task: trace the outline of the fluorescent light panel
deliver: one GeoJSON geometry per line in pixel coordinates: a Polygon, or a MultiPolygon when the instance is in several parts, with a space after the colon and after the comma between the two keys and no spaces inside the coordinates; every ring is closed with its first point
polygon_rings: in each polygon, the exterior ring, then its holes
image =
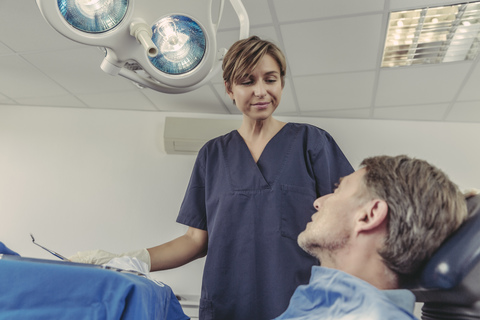
{"type": "Polygon", "coordinates": [[[382,67],[394,67],[421,64],[431,64],[456,61],[471,60],[475,59],[479,53],[480,43],[480,2],[471,2],[448,6],[418,9],[406,11],[391,12],[385,44],[382,62],[382,67]]]}

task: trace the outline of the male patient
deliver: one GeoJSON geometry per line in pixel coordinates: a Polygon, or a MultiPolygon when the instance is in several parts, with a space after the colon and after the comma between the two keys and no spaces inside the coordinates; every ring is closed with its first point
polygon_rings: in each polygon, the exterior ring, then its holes
{"type": "Polygon", "coordinates": [[[319,259],[322,267],[313,266],[310,284],[298,287],[291,299],[289,307],[278,319],[416,319],[411,313],[390,301],[382,290],[399,288],[404,280],[414,273],[427,261],[448,235],[457,229],[467,217],[465,197],[443,172],[424,161],[403,156],[379,156],[365,159],[361,164],[361,169],[343,178],[334,193],[319,198],[313,203],[317,211],[298,238],[298,243],[305,251],[319,259]]]}

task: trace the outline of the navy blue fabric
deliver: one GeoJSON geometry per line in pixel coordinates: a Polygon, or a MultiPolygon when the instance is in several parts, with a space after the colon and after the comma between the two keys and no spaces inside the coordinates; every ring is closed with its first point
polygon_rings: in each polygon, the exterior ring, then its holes
{"type": "Polygon", "coordinates": [[[412,320],[416,319],[410,311],[406,310],[392,302],[383,291],[358,278],[338,270],[320,267],[313,267],[311,279],[309,284],[298,287],[291,299],[288,309],[279,317],[274,320],[285,320],[289,319],[304,320],[320,320],[324,319],[347,320],[382,320],[386,319],[405,320],[412,320]]]}
{"type": "Polygon", "coordinates": [[[79,266],[61,262],[51,263],[46,260],[33,261],[35,259],[19,260],[14,260],[23,258],[13,258],[0,259],[0,319],[45,320],[72,320],[89,320],[140,319],[181,320],[190,319],[183,312],[177,299],[170,288],[166,285],[162,287],[147,279],[136,275],[123,273],[91,267],[79,266]]]}
{"type": "Polygon", "coordinates": [[[19,256],[19,254],[15,252],[10,249],[2,242],[0,242],[0,254],[14,255],[19,256]]]}
{"type": "Polygon", "coordinates": [[[339,178],[352,173],[353,169],[332,137],[322,129],[304,124],[288,123],[270,140],[256,164],[243,139],[237,130],[208,142],[199,152],[177,221],[183,224],[208,231],[208,252],[205,265],[200,306],[200,320],[272,319],[286,309],[289,300],[297,286],[308,282],[311,267],[319,262],[303,251],[297,244],[297,236],[305,227],[314,212],[313,203],[317,197],[331,193],[339,178]]]}

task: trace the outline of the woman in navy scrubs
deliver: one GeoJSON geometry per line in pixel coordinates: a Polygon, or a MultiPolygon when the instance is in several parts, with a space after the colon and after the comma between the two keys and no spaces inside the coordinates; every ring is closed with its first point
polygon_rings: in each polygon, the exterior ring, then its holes
{"type": "Polygon", "coordinates": [[[331,136],[326,132],[311,125],[281,122],[271,117],[281,100],[286,68],[285,57],[276,46],[257,37],[252,37],[234,44],[224,58],[223,66],[226,91],[237,107],[243,114],[243,121],[240,128],[208,142],[199,152],[177,222],[190,226],[186,235],[168,244],[150,249],[152,271],[180,265],[165,265],[165,258],[175,253],[165,253],[167,246],[178,255],[182,264],[207,253],[204,271],[200,309],[200,319],[242,320],[271,319],[279,315],[287,308],[290,297],[298,285],[308,283],[311,267],[319,262],[305,253],[297,244],[297,237],[313,215],[312,204],[318,196],[331,193],[339,178],[352,173],[353,169],[331,136]]]}
{"type": "Polygon", "coordinates": [[[314,212],[312,204],[316,198],[332,192],[339,179],[353,172],[352,167],[332,137],[323,130],[309,124],[287,123],[274,119],[272,115],[280,103],[284,84],[286,65],[283,53],[273,44],[254,36],[235,43],[224,57],[223,66],[226,91],[243,115],[243,121],[239,129],[209,141],[199,152],[177,221],[189,227],[185,235],[159,246],[148,249],[152,271],[174,268],[206,255],[200,305],[200,320],[262,320],[274,318],[286,310],[291,296],[298,285],[308,283],[312,266],[318,264],[317,260],[304,252],[297,244],[297,236],[302,231],[314,212]]]}

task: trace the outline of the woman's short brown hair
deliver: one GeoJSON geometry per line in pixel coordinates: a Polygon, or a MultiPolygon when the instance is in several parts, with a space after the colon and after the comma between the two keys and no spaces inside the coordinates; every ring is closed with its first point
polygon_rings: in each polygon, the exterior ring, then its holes
{"type": "Polygon", "coordinates": [[[271,42],[261,39],[257,36],[251,36],[251,37],[237,41],[232,45],[224,57],[222,66],[223,72],[223,78],[229,91],[231,90],[232,84],[238,83],[242,79],[246,77],[256,67],[258,63],[265,54],[270,55],[278,64],[280,70],[281,82],[283,87],[285,83],[286,65],[286,60],[284,55],[280,49],[276,45],[271,42]]]}

